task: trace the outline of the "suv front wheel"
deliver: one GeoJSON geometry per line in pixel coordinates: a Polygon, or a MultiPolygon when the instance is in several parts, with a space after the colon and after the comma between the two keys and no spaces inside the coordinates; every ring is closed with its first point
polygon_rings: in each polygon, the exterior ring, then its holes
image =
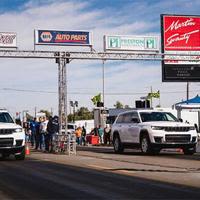
{"type": "Polygon", "coordinates": [[[148,154],[152,153],[152,150],[150,141],[148,135],[144,134],[146,135],[142,135],[141,138],[140,143],[141,149],[143,153],[148,154]]]}
{"type": "Polygon", "coordinates": [[[195,148],[190,149],[192,148],[184,148],[183,151],[185,155],[194,155],[192,154],[196,153],[196,148],[194,147],[195,148]]]}
{"type": "Polygon", "coordinates": [[[124,150],[123,144],[122,144],[118,135],[115,135],[113,140],[113,144],[115,153],[122,153],[124,150]]]}
{"type": "Polygon", "coordinates": [[[25,158],[25,147],[23,147],[23,149],[19,155],[15,155],[16,160],[24,160],[25,158]]]}

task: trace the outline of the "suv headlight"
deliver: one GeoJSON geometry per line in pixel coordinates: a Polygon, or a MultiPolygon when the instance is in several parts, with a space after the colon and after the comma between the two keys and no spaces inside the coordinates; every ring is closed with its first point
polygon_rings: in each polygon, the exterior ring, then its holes
{"type": "Polygon", "coordinates": [[[152,130],[163,130],[165,128],[158,126],[151,126],[152,130]]]}
{"type": "Polygon", "coordinates": [[[189,127],[189,130],[195,130],[195,127],[189,127]]]}
{"type": "Polygon", "coordinates": [[[15,133],[22,132],[22,128],[16,128],[14,131],[15,133]]]}

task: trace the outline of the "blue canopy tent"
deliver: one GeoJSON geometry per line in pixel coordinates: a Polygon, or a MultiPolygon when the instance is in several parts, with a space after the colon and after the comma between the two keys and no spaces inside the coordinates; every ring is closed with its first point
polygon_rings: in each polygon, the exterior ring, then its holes
{"type": "Polygon", "coordinates": [[[198,126],[200,129],[200,97],[197,95],[196,97],[189,99],[185,101],[180,102],[175,104],[175,107],[177,111],[177,114],[178,118],[181,118],[181,111],[184,109],[191,110],[189,111],[194,111],[198,112],[198,126]]]}

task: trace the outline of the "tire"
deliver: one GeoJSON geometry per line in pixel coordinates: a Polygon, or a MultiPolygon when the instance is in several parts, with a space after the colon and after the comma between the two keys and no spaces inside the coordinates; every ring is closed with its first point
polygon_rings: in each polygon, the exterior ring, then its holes
{"type": "Polygon", "coordinates": [[[150,141],[148,135],[144,134],[143,136],[142,134],[140,141],[141,151],[145,154],[152,154],[153,153],[153,149],[152,149],[150,141]]]}
{"type": "Polygon", "coordinates": [[[194,155],[192,154],[196,153],[196,148],[195,147],[193,148],[184,148],[183,151],[185,155],[194,155]]]}
{"type": "Polygon", "coordinates": [[[119,135],[115,135],[113,141],[113,145],[115,153],[123,153],[124,149],[123,144],[121,142],[119,135]]]}
{"type": "Polygon", "coordinates": [[[4,154],[3,152],[2,157],[4,159],[5,159],[9,157],[11,155],[7,154],[4,154]]]}
{"type": "Polygon", "coordinates": [[[19,155],[15,155],[15,159],[18,160],[24,160],[25,158],[25,146],[19,155]]]}

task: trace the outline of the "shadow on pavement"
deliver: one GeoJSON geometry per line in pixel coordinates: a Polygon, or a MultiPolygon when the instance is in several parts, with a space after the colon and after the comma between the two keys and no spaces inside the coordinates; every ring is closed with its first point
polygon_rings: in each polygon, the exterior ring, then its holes
{"type": "Polygon", "coordinates": [[[0,170],[1,174],[0,185],[1,190],[0,199],[4,194],[8,197],[14,199],[96,199],[124,199],[122,200],[131,199],[199,199],[200,193],[199,188],[188,187],[175,184],[170,184],[162,182],[149,180],[142,178],[133,177],[114,173],[108,170],[98,170],[81,167],[73,166],[28,158],[24,161],[19,161],[13,162],[13,157],[0,162],[0,170]]]}

